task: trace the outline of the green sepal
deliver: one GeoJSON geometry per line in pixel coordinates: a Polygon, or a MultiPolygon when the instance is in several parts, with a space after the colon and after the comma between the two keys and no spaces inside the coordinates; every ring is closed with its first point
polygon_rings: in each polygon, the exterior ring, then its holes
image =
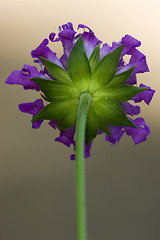
{"type": "Polygon", "coordinates": [[[90,80],[91,72],[91,71],[88,59],[85,52],[84,47],[84,43],[82,37],[79,37],[79,38],[72,49],[72,50],[69,57],[68,64],[68,71],[72,80],[81,92],[87,91],[90,80]]]}
{"type": "Polygon", "coordinates": [[[103,122],[107,125],[114,126],[126,126],[138,128],[127,118],[127,116],[123,109],[117,101],[108,99],[100,99],[95,101],[93,100],[91,104],[94,106],[94,113],[99,121],[102,122],[103,122]]]}
{"type": "Polygon", "coordinates": [[[99,61],[100,51],[100,45],[99,43],[93,51],[89,59],[89,63],[91,68],[92,73],[93,72],[97,66],[99,61]]]}
{"type": "Polygon", "coordinates": [[[118,102],[125,102],[131,99],[136,95],[148,89],[149,88],[141,88],[125,84],[126,85],[122,85],[110,87],[108,88],[107,86],[100,90],[94,93],[94,97],[102,98],[106,98],[116,100],[118,102]]]}
{"type": "Polygon", "coordinates": [[[64,118],[60,119],[58,122],[58,127],[60,130],[64,130],[69,128],[76,124],[76,123],[78,108],[77,108],[64,118]]]}
{"type": "Polygon", "coordinates": [[[66,70],[54,63],[40,56],[40,58],[44,64],[47,70],[52,76],[58,80],[62,81],[63,82],[71,82],[71,80],[69,74],[66,70]]]}
{"type": "Polygon", "coordinates": [[[51,102],[51,100],[47,98],[47,97],[42,94],[41,93],[41,97],[46,101],[51,102]]]}
{"type": "Polygon", "coordinates": [[[112,134],[107,126],[107,124],[106,123],[99,120],[98,123],[98,128],[103,132],[112,137],[112,134]]]}
{"type": "Polygon", "coordinates": [[[45,95],[47,99],[51,101],[54,100],[64,100],[71,99],[79,97],[79,93],[77,89],[78,88],[75,88],[73,84],[69,82],[64,82],[52,80],[40,78],[29,78],[32,80],[39,86],[45,95]]]}
{"type": "Polygon", "coordinates": [[[123,83],[130,77],[135,68],[135,66],[132,67],[128,70],[118,74],[114,76],[112,80],[107,84],[107,87],[115,86],[123,83]]]}
{"type": "Polygon", "coordinates": [[[101,59],[96,68],[93,72],[92,74],[90,87],[89,90],[92,94],[93,93],[98,89],[104,86],[109,82],[111,81],[115,74],[117,70],[118,66],[119,59],[121,55],[124,45],[121,45],[113,51],[108,54],[101,59]]]}
{"type": "Polygon", "coordinates": [[[73,100],[69,100],[67,101],[56,101],[52,102],[43,108],[37,115],[33,117],[32,122],[40,120],[56,120],[64,118],[68,115],[73,111],[75,111],[75,109],[78,109],[78,101],[73,100]]]}
{"type": "Polygon", "coordinates": [[[93,140],[97,135],[98,129],[98,123],[96,117],[95,117],[91,108],[90,107],[88,113],[87,117],[86,128],[86,132],[85,137],[87,145],[89,146],[93,140]]]}

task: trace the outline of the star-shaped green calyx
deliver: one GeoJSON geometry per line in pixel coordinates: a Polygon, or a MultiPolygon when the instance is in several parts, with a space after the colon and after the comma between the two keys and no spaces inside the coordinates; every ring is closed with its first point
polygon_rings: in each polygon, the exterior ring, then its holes
{"type": "Polygon", "coordinates": [[[86,126],[86,141],[89,146],[92,140],[96,137],[98,129],[99,129],[109,135],[111,134],[107,126],[125,126],[136,127],[128,118],[119,103],[127,101],[139,93],[148,89],[146,88],[141,88],[125,84],[123,84],[130,76],[134,69],[133,67],[126,71],[116,75],[119,60],[124,46],[122,45],[117,48],[105,56],[99,61],[100,49],[100,44],[95,48],[88,61],[84,48],[84,43],[82,37],[79,37],[70,54],[68,62],[68,72],[54,63],[42,57],[40,57],[50,75],[52,75],[55,80],[51,79],[35,78],[31,78],[41,89],[45,99],[50,103],[42,109],[31,121],[46,120],[58,120],[58,129],[67,129],[76,124],[78,109],[81,95],[88,92],[91,96],[91,100],[88,112],[86,126]]]}

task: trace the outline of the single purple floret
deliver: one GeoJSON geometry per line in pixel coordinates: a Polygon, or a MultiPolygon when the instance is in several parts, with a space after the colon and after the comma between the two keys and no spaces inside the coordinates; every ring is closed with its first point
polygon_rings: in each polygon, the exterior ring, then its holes
{"type": "MultiPolygon", "coordinates": [[[[39,99],[34,102],[25,103],[19,104],[19,109],[21,112],[30,114],[34,116],[44,108],[44,105],[42,99],[39,99]]],[[[44,120],[40,120],[32,123],[32,126],[34,129],[38,129],[41,125],[43,121],[44,120]]]]}

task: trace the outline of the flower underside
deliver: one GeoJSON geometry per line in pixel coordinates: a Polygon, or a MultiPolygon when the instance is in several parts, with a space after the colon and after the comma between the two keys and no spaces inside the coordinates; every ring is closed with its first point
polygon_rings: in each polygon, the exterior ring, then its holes
{"type": "MultiPolygon", "coordinates": [[[[32,66],[25,64],[21,70],[14,70],[8,77],[5,84],[17,84],[22,86],[26,90],[30,89],[40,91],[43,98],[37,99],[32,102],[18,104],[21,112],[31,114],[34,118],[31,126],[35,129],[39,129],[44,119],[49,119],[48,124],[55,129],[59,126],[60,134],[54,141],[61,142],[69,147],[73,145],[75,149],[75,131],[79,102],[83,93],[88,93],[91,97],[86,127],[85,158],[89,157],[92,144],[88,145],[97,134],[105,133],[105,140],[113,144],[115,144],[119,142],[124,133],[131,137],[136,145],[147,140],[147,136],[150,134],[150,130],[144,119],[140,117],[134,119],[126,116],[134,117],[140,113],[140,106],[131,104],[143,101],[149,106],[155,91],[149,87],[141,83],[138,88],[133,86],[137,86],[137,74],[144,73],[149,71],[145,55],[137,48],[141,45],[140,41],[129,35],[125,35],[119,42],[112,42],[112,46],[105,43],[98,39],[92,30],[84,24],[79,24],[77,30],[74,29],[73,24],[70,22],[59,27],[58,37],[55,32],[50,33],[49,38],[45,38],[38,47],[31,51],[31,55],[35,63],[39,63],[41,70],[38,70],[36,66],[32,66]],[[62,42],[63,52],[60,58],[57,57],[55,52],[52,51],[48,45],[51,41],[55,47],[56,42],[62,42]],[[125,60],[124,56],[129,56],[128,64],[125,60]],[[81,34],[78,29],[83,29],[81,34]]],[[[72,154],[70,158],[74,160],[76,155],[72,154]]]]}
{"type": "Polygon", "coordinates": [[[118,65],[124,45],[121,45],[111,52],[106,55],[100,60],[100,44],[97,45],[93,51],[89,59],[88,58],[84,49],[83,37],[79,37],[71,51],[68,61],[68,71],[43,57],[39,57],[47,69],[48,75],[52,76],[52,79],[47,79],[38,77],[34,78],[31,78],[41,89],[43,93],[43,98],[50,103],[42,109],[32,120],[32,122],[43,120],[58,120],[58,128],[61,130],[67,129],[76,124],[77,114],[79,105],[80,97],[83,93],[87,93],[91,94],[91,101],[88,113],[86,127],[86,140],[88,146],[96,136],[98,132],[98,129],[110,136],[112,135],[108,127],[109,126],[124,126],[137,128],[127,116],[120,103],[128,101],[138,94],[148,89],[149,88],[141,88],[130,85],[124,84],[133,72],[134,66],[127,70],[117,74],[118,65]]]}

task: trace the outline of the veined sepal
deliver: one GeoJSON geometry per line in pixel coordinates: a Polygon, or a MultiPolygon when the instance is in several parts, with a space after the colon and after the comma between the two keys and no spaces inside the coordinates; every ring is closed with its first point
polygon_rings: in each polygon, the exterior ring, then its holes
{"type": "Polygon", "coordinates": [[[149,88],[142,88],[129,85],[125,84],[123,85],[114,86],[108,87],[107,85],[103,88],[100,89],[94,93],[94,97],[97,98],[104,98],[114,100],[118,102],[125,102],[133,98],[137,94],[147,90],[149,88]]]}
{"type": "Polygon", "coordinates": [[[135,66],[134,66],[129,69],[125,71],[115,75],[110,82],[108,82],[106,86],[108,87],[115,86],[116,86],[125,82],[126,82],[131,75],[135,68],[135,66]]]}
{"type": "Polygon", "coordinates": [[[98,64],[100,55],[100,45],[99,43],[93,51],[89,59],[89,63],[91,68],[92,73],[94,71],[98,64]]]}
{"type": "Polygon", "coordinates": [[[99,122],[101,122],[104,124],[111,126],[128,126],[132,127],[137,128],[128,118],[126,114],[123,109],[117,101],[109,99],[92,99],[91,106],[95,115],[99,122]]]}
{"type": "Polygon", "coordinates": [[[97,136],[98,130],[98,123],[97,119],[94,115],[93,111],[92,110],[90,106],[89,108],[87,117],[86,128],[85,137],[87,145],[89,146],[93,139],[97,136]]]}
{"type": "Polygon", "coordinates": [[[79,38],[75,44],[70,54],[68,61],[68,71],[71,79],[77,87],[82,94],[86,91],[87,91],[90,83],[91,74],[91,70],[90,66],[89,61],[86,54],[84,48],[84,44],[83,39],[84,38],[80,37],[79,38]]]}
{"type": "Polygon", "coordinates": [[[91,81],[89,89],[90,92],[93,93],[104,86],[109,82],[110,82],[116,73],[118,65],[118,64],[124,45],[121,45],[113,51],[109,53],[101,59],[94,71],[92,72],[91,81]]]}
{"type": "Polygon", "coordinates": [[[42,57],[40,57],[41,60],[44,64],[47,70],[52,76],[58,80],[62,81],[63,82],[71,82],[71,80],[68,72],[64,69],[58,65],[42,57]]]}
{"type": "Polygon", "coordinates": [[[63,82],[59,81],[51,80],[40,78],[29,78],[32,80],[39,86],[45,95],[46,98],[51,101],[55,100],[59,100],[62,101],[70,99],[79,98],[79,92],[77,88],[76,88],[72,82],[63,82]]]}
{"type": "Polygon", "coordinates": [[[55,120],[64,119],[73,112],[77,110],[78,108],[78,104],[79,102],[75,100],[66,100],[64,101],[53,101],[43,108],[37,115],[33,117],[32,122],[40,120],[55,120]]]}
{"type": "Polygon", "coordinates": [[[61,130],[65,130],[73,126],[74,125],[75,125],[77,117],[78,107],[76,110],[76,107],[73,111],[64,118],[59,119],[58,122],[58,128],[61,130]]]}

